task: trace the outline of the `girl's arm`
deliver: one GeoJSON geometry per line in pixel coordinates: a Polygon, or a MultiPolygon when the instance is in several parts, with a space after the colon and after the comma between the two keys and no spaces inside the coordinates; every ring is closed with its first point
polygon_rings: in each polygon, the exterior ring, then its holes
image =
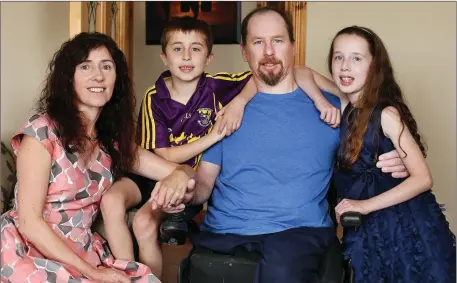
{"type": "Polygon", "coordinates": [[[295,80],[299,87],[304,90],[309,97],[313,100],[316,107],[320,112],[321,116],[320,118],[329,124],[333,127],[337,127],[340,123],[341,115],[340,110],[331,104],[324,96],[320,90],[317,83],[314,79],[313,73],[310,68],[304,67],[295,67],[294,72],[295,80]]]}
{"type": "MultiPolygon", "coordinates": [[[[295,69],[296,80],[300,80],[302,76],[309,76],[308,72],[311,71],[312,75],[315,82],[319,88],[325,91],[333,94],[339,97],[341,102],[341,111],[343,111],[349,102],[347,95],[341,92],[335,83],[331,80],[309,68],[302,66],[296,66],[295,69]]],[[[297,81],[297,84],[302,83],[302,82],[297,81]]]]}
{"type": "Polygon", "coordinates": [[[74,267],[85,276],[92,278],[96,278],[97,269],[93,267],[73,252],[48,224],[43,220],[43,209],[48,190],[49,175],[51,171],[51,157],[42,144],[32,137],[24,135],[17,156],[18,201],[19,229],[20,233],[28,239],[46,258],[70,265],[74,267]]]}
{"type": "MultiPolygon", "coordinates": [[[[393,143],[404,163],[410,175],[407,179],[392,189],[377,196],[363,201],[359,201],[359,207],[356,211],[366,214],[404,202],[430,189],[433,184],[431,173],[427,164],[418,145],[411,134],[408,128],[402,123],[397,108],[389,106],[382,111],[381,120],[381,125],[385,134],[393,143]],[[403,133],[401,133],[403,127],[403,133]]],[[[344,203],[341,208],[343,210],[347,208],[344,203]]],[[[351,208],[344,211],[351,211],[351,208]]],[[[351,202],[351,200],[346,200],[346,202],[351,202]]],[[[339,213],[343,213],[341,209],[339,213]]]]}
{"type": "Polygon", "coordinates": [[[375,211],[401,203],[410,199],[430,189],[433,184],[432,177],[428,166],[418,145],[407,127],[401,122],[398,110],[394,107],[387,107],[382,111],[381,118],[381,125],[385,134],[393,143],[396,149],[399,153],[410,175],[407,179],[392,189],[367,201],[367,205],[369,212],[375,211]],[[401,132],[403,127],[403,134],[401,132]]]}

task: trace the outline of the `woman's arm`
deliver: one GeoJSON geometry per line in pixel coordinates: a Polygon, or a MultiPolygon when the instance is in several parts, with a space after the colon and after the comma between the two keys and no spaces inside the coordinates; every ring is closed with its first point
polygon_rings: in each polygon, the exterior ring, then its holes
{"type": "Polygon", "coordinates": [[[51,171],[51,159],[50,155],[43,146],[36,140],[29,136],[24,136],[17,155],[18,203],[19,225],[19,231],[23,235],[47,258],[71,265],[84,275],[92,279],[97,270],[82,259],[68,247],[65,243],[43,219],[43,208],[48,190],[49,175],[51,171]]]}

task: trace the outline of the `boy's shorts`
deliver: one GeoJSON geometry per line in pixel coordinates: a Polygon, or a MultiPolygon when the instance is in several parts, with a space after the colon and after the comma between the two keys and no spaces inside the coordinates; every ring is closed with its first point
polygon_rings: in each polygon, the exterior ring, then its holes
{"type": "Polygon", "coordinates": [[[132,180],[137,186],[138,187],[141,194],[141,199],[140,203],[134,207],[138,209],[140,208],[149,200],[152,192],[157,182],[157,181],[152,180],[136,174],[132,173],[127,173],[126,177],[132,180]]]}

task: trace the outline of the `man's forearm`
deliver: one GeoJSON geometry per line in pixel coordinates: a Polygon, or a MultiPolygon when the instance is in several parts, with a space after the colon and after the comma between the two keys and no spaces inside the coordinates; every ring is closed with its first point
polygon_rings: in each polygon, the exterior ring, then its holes
{"type": "Polygon", "coordinates": [[[213,189],[213,187],[209,187],[209,186],[201,182],[197,182],[196,186],[194,190],[194,195],[192,198],[189,202],[189,204],[194,205],[199,205],[203,204],[208,201],[213,189]]]}

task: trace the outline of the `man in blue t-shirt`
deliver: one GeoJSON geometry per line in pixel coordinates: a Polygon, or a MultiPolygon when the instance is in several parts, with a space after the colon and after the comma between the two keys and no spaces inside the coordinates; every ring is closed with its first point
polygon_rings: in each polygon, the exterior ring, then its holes
{"type": "MultiPolygon", "coordinates": [[[[328,186],[332,173],[333,161],[339,142],[339,129],[331,128],[321,120],[312,100],[298,87],[282,94],[272,94],[260,92],[246,105],[243,125],[233,134],[213,146],[204,153],[199,170],[206,182],[215,177],[215,185],[212,194],[212,204],[209,208],[201,230],[222,234],[254,235],[274,233],[297,227],[332,227],[326,197],[328,186]]],[[[327,99],[339,108],[339,99],[333,95],[323,92],[327,99]]],[[[333,229],[322,229],[329,232],[333,229]]]]}
{"type": "MultiPolygon", "coordinates": [[[[213,146],[205,152],[197,172],[198,181],[192,203],[205,203],[212,193],[211,201],[199,234],[192,237],[193,244],[221,252],[231,253],[237,247],[242,246],[250,251],[256,251],[262,254],[256,282],[279,282],[298,283],[307,282],[317,275],[319,259],[330,242],[336,238],[329,214],[326,196],[332,173],[333,163],[339,142],[339,129],[331,128],[319,118],[319,113],[312,101],[296,84],[293,76],[294,44],[290,20],[279,13],[270,10],[260,11],[246,17],[242,25],[243,56],[249,65],[258,88],[258,92],[245,109],[242,127],[230,136],[213,146]]],[[[340,103],[337,97],[324,92],[327,99],[338,108],[340,103]]]]}
{"type": "MultiPolygon", "coordinates": [[[[339,142],[339,129],[333,129],[322,121],[312,101],[296,84],[292,73],[295,53],[292,24],[284,13],[268,8],[261,8],[253,11],[243,20],[242,27],[243,56],[250,66],[258,92],[245,109],[242,127],[206,151],[197,170],[198,180],[190,204],[201,204],[212,198],[199,234],[192,236],[193,245],[202,246],[222,253],[233,253],[236,248],[242,247],[248,251],[256,251],[262,254],[255,282],[285,282],[292,283],[313,282],[317,277],[319,261],[329,243],[335,240],[335,231],[328,213],[327,193],[333,169],[334,161],[339,142]]],[[[339,98],[324,91],[325,96],[333,105],[340,107],[339,98]]]]}

